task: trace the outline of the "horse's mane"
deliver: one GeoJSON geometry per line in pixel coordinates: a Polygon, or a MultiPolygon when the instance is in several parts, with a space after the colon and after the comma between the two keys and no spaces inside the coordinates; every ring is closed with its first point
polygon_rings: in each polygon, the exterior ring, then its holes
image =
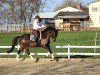
{"type": "Polygon", "coordinates": [[[48,31],[53,30],[55,30],[55,28],[50,26],[45,29],[44,30],[42,33],[44,34],[48,31]]]}

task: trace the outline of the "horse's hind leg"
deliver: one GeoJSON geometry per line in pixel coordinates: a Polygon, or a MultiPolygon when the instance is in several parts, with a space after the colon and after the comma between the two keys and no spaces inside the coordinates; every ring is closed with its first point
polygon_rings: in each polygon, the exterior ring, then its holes
{"type": "Polygon", "coordinates": [[[20,48],[17,52],[16,60],[18,60],[19,56],[19,55],[23,49],[20,48]]]}
{"type": "Polygon", "coordinates": [[[17,53],[16,60],[18,60],[20,52],[22,51],[18,50],[17,53]]]}
{"type": "Polygon", "coordinates": [[[27,47],[27,53],[31,59],[32,61],[33,59],[33,58],[31,54],[30,53],[29,49],[27,47]]]}

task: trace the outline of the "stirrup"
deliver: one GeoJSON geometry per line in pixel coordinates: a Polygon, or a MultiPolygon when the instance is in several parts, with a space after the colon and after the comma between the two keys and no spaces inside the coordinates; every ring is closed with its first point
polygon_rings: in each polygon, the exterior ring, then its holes
{"type": "Polygon", "coordinates": [[[33,43],[36,45],[38,45],[38,43],[33,43]]]}

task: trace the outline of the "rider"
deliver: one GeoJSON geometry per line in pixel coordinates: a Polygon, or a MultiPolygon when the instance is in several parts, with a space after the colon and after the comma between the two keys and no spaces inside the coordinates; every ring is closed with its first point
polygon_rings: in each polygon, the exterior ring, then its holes
{"type": "Polygon", "coordinates": [[[32,35],[34,36],[34,42],[36,46],[38,42],[39,30],[40,28],[41,30],[42,26],[40,23],[40,18],[37,14],[37,16],[35,16],[33,23],[32,35]]]}

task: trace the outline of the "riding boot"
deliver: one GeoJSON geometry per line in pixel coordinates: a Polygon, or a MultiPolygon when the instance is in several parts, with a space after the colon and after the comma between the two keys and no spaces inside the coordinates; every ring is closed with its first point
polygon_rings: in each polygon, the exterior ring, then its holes
{"type": "Polygon", "coordinates": [[[35,45],[39,44],[38,43],[37,35],[35,35],[34,40],[35,45]]]}

